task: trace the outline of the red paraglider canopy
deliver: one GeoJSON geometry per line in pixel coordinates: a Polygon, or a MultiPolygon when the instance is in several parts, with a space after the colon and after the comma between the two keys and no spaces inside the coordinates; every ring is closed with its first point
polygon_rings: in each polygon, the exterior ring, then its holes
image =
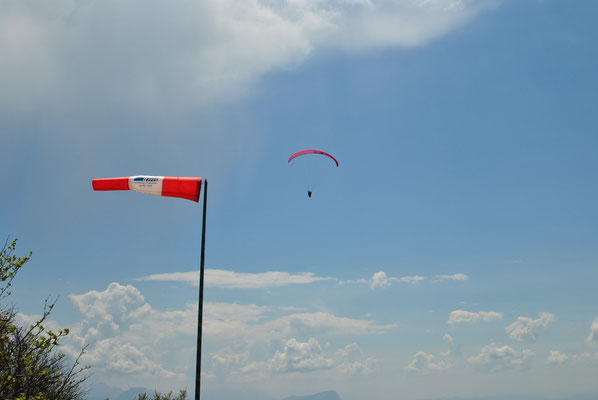
{"type": "Polygon", "coordinates": [[[293,154],[289,157],[288,162],[289,162],[295,158],[306,154],[318,154],[326,156],[332,159],[335,163],[338,168],[339,164],[337,160],[330,154],[326,152],[320,150],[312,149],[307,149],[305,150],[299,151],[293,154]]]}

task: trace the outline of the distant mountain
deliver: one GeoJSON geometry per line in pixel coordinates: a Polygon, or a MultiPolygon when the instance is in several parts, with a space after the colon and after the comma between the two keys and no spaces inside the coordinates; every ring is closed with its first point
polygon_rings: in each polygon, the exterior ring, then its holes
{"type": "Polygon", "coordinates": [[[590,394],[585,394],[567,395],[561,396],[535,395],[514,395],[498,396],[476,397],[470,397],[466,398],[458,397],[451,397],[428,399],[424,400],[598,400],[598,393],[592,393],[590,394]]]}
{"type": "Polygon", "coordinates": [[[154,391],[142,387],[138,387],[130,388],[124,391],[120,389],[111,387],[103,383],[95,383],[91,388],[87,394],[86,399],[89,400],[105,400],[107,397],[111,400],[136,400],[139,393],[144,393],[153,394],[154,391]]]}
{"type": "Polygon", "coordinates": [[[287,397],[281,400],[342,400],[336,391],[324,391],[326,392],[322,392],[311,395],[299,396],[293,396],[287,397]]]}
{"type": "Polygon", "coordinates": [[[138,395],[141,393],[148,393],[148,395],[153,395],[154,391],[153,390],[149,390],[141,387],[134,387],[122,392],[113,398],[110,398],[110,400],[137,400],[138,395]]]}

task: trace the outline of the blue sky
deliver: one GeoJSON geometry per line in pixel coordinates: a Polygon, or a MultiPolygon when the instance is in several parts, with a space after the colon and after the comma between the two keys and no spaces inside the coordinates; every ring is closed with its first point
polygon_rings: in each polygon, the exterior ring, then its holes
{"type": "Polygon", "coordinates": [[[13,300],[26,318],[39,313],[46,296],[60,296],[53,323],[72,329],[64,348],[72,352],[87,342],[95,380],[116,387],[142,386],[167,390],[193,386],[195,329],[201,210],[194,202],[129,193],[93,193],[91,178],[134,175],[203,176],[209,180],[205,338],[203,390],[213,399],[246,398],[274,399],[335,388],[344,400],[487,396],[519,394],[559,395],[598,392],[598,311],[596,302],[598,193],[596,183],[598,56],[594,18],[598,5],[591,1],[224,1],[182,2],[54,1],[42,6],[35,2],[10,0],[0,3],[0,133],[2,140],[0,234],[20,238],[19,247],[35,254],[16,280],[13,300]],[[320,148],[335,154],[341,165],[316,164],[314,197],[307,199],[303,165],[287,165],[287,156],[302,148],[320,148]]]}

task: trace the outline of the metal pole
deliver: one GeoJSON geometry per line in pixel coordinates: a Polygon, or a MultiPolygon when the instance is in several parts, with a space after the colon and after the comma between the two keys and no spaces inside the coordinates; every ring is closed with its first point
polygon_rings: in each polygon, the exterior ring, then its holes
{"type": "Polygon", "coordinates": [[[204,179],[204,192],[203,213],[202,230],[201,247],[200,270],[199,293],[198,316],[197,348],[196,365],[196,377],[195,400],[200,400],[201,362],[202,326],[203,310],[203,298],[204,276],[205,245],[206,227],[207,194],[208,185],[208,181],[204,179]]]}

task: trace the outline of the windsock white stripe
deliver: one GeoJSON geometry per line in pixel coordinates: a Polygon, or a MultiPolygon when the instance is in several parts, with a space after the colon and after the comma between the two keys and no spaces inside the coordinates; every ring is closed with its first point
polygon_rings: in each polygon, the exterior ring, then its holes
{"type": "Polygon", "coordinates": [[[164,176],[150,176],[138,175],[129,177],[129,189],[140,193],[158,195],[162,195],[162,190],[163,186],[164,176]]]}

